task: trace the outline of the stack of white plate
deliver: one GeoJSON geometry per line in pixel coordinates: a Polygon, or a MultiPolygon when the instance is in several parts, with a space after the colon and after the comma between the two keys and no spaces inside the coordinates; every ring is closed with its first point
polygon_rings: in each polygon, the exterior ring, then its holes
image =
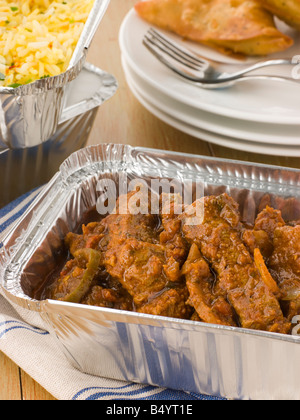
{"type": "MultiPolygon", "coordinates": [[[[128,84],[133,93],[143,106],[160,119],[181,131],[203,140],[234,149],[257,153],[284,156],[300,156],[300,84],[285,82],[256,80],[239,83],[231,88],[215,90],[204,89],[187,82],[173,73],[159,62],[142,44],[143,37],[150,27],[146,22],[139,18],[133,9],[126,17],[121,27],[119,40],[122,54],[122,62],[128,84]]],[[[189,47],[203,56],[227,62],[237,63],[236,59],[228,58],[205,47],[184,41],[184,46],[189,47]]],[[[284,31],[295,37],[295,45],[287,52],[270,57],[295,57],[300,43],[300,35],[283,26],[284,31]]],[[[292,76],[293,66],[283,66],[279,68],[272,68],[272,74],[292,76]]],[[[179,37],[167,34],[178,42],[182,42],[179,37]]],[[[266,73],[266,68],[261,73],[266,73]]]]}

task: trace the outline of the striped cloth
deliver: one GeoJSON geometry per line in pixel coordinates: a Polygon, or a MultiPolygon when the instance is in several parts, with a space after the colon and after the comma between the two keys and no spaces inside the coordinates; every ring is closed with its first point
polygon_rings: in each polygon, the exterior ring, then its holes
{"type": "MultiPolygon", "coordinates": [[[[218,398],[143,385],[123,382],[91,376],[80,372],[72,367],[61,352],[56,343],[47,331],[41,330],[24,322],[9,303],[0,294],[0,350],[4,353],[56,398],[60,400],[210,400],[218,398]]],[[[7,231],[22,215],[37,196],[42,189],[38,189],[23,196],[4,208],[0,210],[0,241],[7,231]]]]}

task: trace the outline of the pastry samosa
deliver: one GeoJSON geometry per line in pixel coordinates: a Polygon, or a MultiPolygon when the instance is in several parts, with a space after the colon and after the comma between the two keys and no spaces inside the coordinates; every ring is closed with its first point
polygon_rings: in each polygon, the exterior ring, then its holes
{"type": "Polygon", "coordinates": [[[289,25],[299,30],[300,30],[300,0],[257,0],[260,4],[271,12],[289,25]]]}
{"type": "Polygon", "coordinates": [[[234,53],[252,56],[259,55],[266,55],[285,50],[293,44],[293,40],[279,31],[276,27],[272,15],[254,0],[147,0],[136,3],[135,9],[140,16],[150,23],[159,27],[176,33],[184,38],[205,44],[227,53],[234,53]]]}

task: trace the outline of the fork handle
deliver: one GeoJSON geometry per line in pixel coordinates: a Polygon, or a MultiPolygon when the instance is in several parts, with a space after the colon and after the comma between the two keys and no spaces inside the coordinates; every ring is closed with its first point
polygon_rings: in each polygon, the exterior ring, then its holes
{"type": "Polygon", "coordinates": [[[254,71],[265,67],[283,65],[289,65],[294,64],[293,60],[291,59],[272,59],[274,60],[269,60],[261,62],[256,63],[251,66],[239,71],[235,72],[231,76],[235,77],[244,75],[254,71]]]}
{"type": "Polygon", "coordinates": [[[209,90],[229,88],[238,83],[246,81],[257,80],[266,80],[268,81],[273,80],[273,81],[297,84],[299,85],[299,81],[291,77],[276,76],[264,75],[244,75],[233,78],[228,78],[223,80],[219,79],[214,82],[209,83],[205,83],[197,82],[196,84],[200,87],[209,90]]]}

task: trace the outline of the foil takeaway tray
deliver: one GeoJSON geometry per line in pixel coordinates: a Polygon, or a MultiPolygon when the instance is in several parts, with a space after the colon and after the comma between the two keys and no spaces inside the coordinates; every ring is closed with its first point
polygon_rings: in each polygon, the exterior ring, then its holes
{"type": "Polygon", "coordinates": [[[0,148],[0,168],[1,172],[0,185],[0,208],[22,195],[35,188],[45,184],[55,175],[63,161],[74,152],[86,146],[94,121],[100,106],[114,95],[118,88],[118,84],[114,76],[90,64],[86,63],[77,78],[69,84],[66,102],[57,129],[50,139],[34,147],[20,149],[0,148]]]}
{"type": "Polygon", "coordinates": [[[74,52],[67,71],[57,76],[44,79],[25,85],[19,86],[18,88],[0,87],[0,103],[1,107],[0,118],[0,147],[8,147],[12,149],[18,149],[36,146],[48,140],[56,131],[65,103],[65,92],[69,83],[76,78],[81,71],[85,62],[88,49],[95,33],[108,7],[110,0],[95,0],[93,7],[74,52]]]}
{"type": "Polygon", "coordinates": [[[268,204],[281,210],[287,220],[300,220],[300,171],[291,169],[240,162],[109,144],[87,148],[73,154],[62,165],[59,171],[13,229],[2,240],[0,259],[1,291],[27,322],[50,331],[72,365],[82,371],[93,375],[236,399],[279,399],[300,400],[300,337],[205,324],[195,322],[49,300],[39,301],[33,299],[34,290],[41,286],[46,276],[57,264],[58,253],[66,233],[76,229],[84,212],[95,205],[99,197],[98,181],[107,178],[117,181],[122,173],[123,186],[135,178],[148,180],[153,178],[176,179],[182,184],[189,180],[196,184],[202,184],[204,195],[228,193],[240,204],[243,221],[253,222],[258,211],[268,204]]]}

